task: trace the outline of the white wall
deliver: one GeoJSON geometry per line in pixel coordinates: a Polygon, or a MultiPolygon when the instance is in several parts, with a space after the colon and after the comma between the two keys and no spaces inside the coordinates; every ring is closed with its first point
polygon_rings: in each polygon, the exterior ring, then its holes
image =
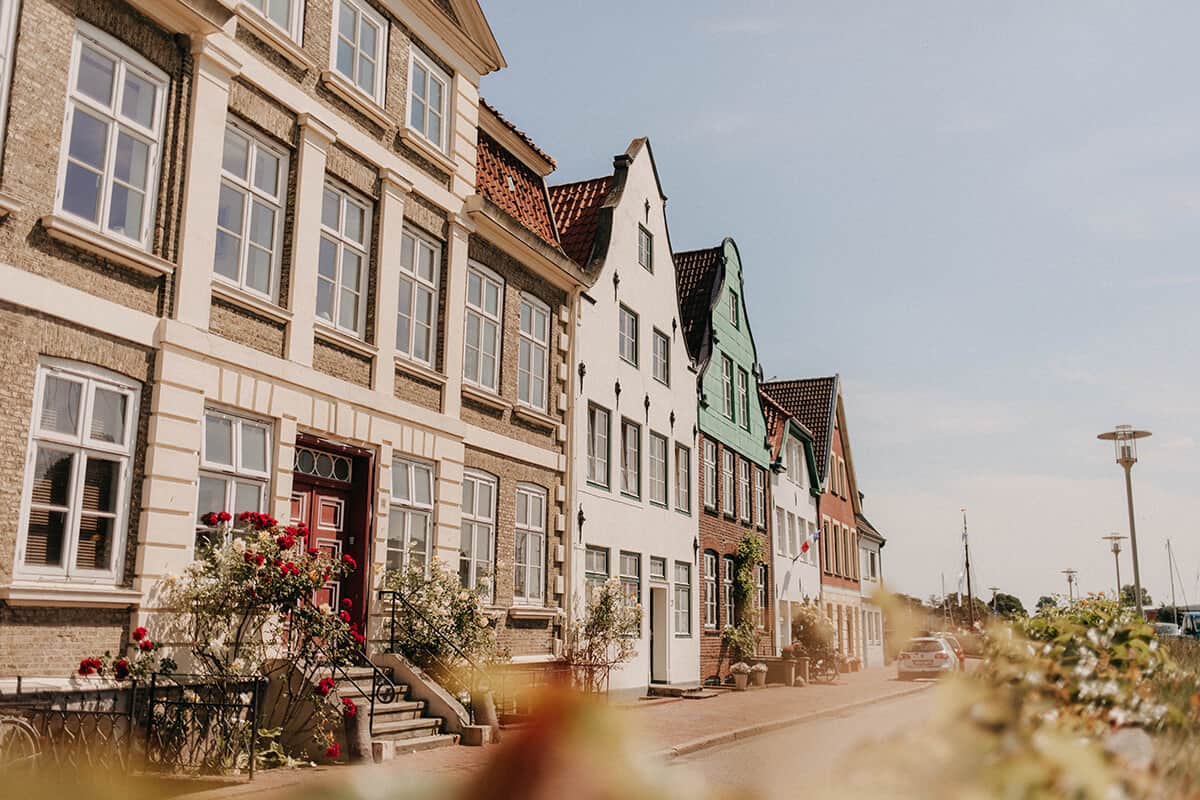
{"type": "Polygon", "coordinates": [[[636,658],[611,676],[611,690],[618,691],[646,687],[650,678],[650,591],[653,584],[649,577],[651,555],[668,559],[666,634],[666,680],[674,684],[698,681],[700,629],[698,571],[694,544],[697,539],[696,386],[678,318],[674,269],[666,227],[664,208],[647,147],[635,144],[624,191],[614,213],[612,236],[605,262],[588,294],[595,302],[582,301],[575,357],[587,368],[574,402],[575,511],[582,510],[586,520],[581,531],[574,519],[572,586],[575,614],[582,614],[585,594],[585,546],[608,547],[610,574],[618,573],[620,551],[639,554],[641,561],[642,632],[636,658]],[[610,411],[609,489],[588,483],[588,402],[594,402],[610,411]],[[641,499],[624,496],[620,490],[620,421],[624,416],[642,426],[641,499]],[[649,431],[668,437],[668,508],[649,502],[649,431]],[[639,363],[636,368],[618,357],[618,307],[622,302],[639,315],[639,363]],[[691,632],[674,631],[674,562],[691,565],[691,632]],[[674,443],[685,445],[690,451],[690,514],[676,510],[674,443]],[[652,378],[652,330],[656,328],[670,337],[670,387],[652,378]],[[638,264],[638,224],[646,226],[653,236],[653,273],[638,264]],[[618,397],[613,386],[618,380],[622,388],[618,397]],[[614,287],[613,274],[619,274],[619,285],[614,287]]]}
{"type": "Polygon", "coordinates": [[[813,481],[803,454],[803,443],[788,431],[781,454],[785,471],[772,473],[771,482],[774,510],[772,519],[773,531],[776,626],[779,634],[776,638],[777,652],[791,641],[790,630],[791,608],[793,604],[817,600],[821,594],[818,548],[811,538],[818,525],[817,500],[810,491],[813,481]],[[799,463],[789,463],[787,443],[791,439],[799,446],[799,463]],[[791,534],[790,518],[795,520],[795,538],[791,534]],[[809,543],[808,552],[801,552],[804,541],[809,543]],[[783,511],[783,525],[780,515],[783,511]]]}
{"type": "Polygon", "coordinates": [[[862,604],[864,623],[862,634],[863,653],[865,666],[883,666],[884,662],[882,609],[875,601],[876,594],[882,589],[882,571],[881,552],[879,544],[863,536],[859,536],[859,546],[862,604]],[[872,579],[870,571],[870,556],[873,552],[876,564],[876,575],[872,579]],[[866,618],[874,616],[874,626],[868,624],[866,618]]]}

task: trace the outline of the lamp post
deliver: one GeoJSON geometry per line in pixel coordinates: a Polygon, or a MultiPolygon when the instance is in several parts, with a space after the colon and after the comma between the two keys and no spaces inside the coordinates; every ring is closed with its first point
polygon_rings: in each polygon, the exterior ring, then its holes
{"type": "Polygon", "coordinates": [[[1075,577],[1077,574],[1077,570],[1068,568],[1061,571],[1067,577],[1068,589],[1068,603],[1071,603],[1073,599],[1073,586],[1075,582],[1075,577]]]}
{"type": "Polygon", "coordinates": [[[1111,551],[1114,556],[1114,562],[1116,570],[1116,582],[1117,592],[1116,597],[1119,608],[1122,604],[1121,597],[1121,583],[1120,578],[1119,555],[1121,551],[1120,541],[1127,538],[1115,532],[1101,538],[1111,543],[1111,551]]]}
{"type": "Polygon", "coordinates": [[[1131,548],[1134,578],[1135,606],[1139,617],[1144,617],[1141,586],[1132,490],[1131,473],[1132,467],[1137,461],[1137,440],[1149,437],[1151,432],[1143,430],[1135,430],[1131,425],[1118,425],[1115,429],[1098,435],[1099,439],[1114,442],[1117,463],[1124,469],[1131,548]]]}
{"type": "Polygon", "coordinates": [[[993,614],[998,616],[997,593],[999,591],[999,587],[993,586],[988,588],[992,592],[993,598],[993,614]]]}

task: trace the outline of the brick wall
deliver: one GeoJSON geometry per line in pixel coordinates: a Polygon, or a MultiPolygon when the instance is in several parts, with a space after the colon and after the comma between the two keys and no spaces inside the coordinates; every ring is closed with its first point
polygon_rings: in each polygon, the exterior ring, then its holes
{"type": "Polygon", "coordinates": [[[212,303],[210,315],[210,331],[219,336],[277,357],[284,357],[286,330],[284,325],[260,317],[236,305],[214,298],[212,303]]]}
{"type": "Polygon", "coordinates": [[[75,673],[82,658],[109,652],[117,655],[125,650],[130,619],[129,609],[13,607],[0,601],[0,675],[10,676],[66,677],[75,673]]]}
{"type": "Polygon", "coordinates": [[[318,338],[314,341],[313,360],[313,369],[351,383],[366,387],[370,386],[372,363],[366,356],[318,338]]]}

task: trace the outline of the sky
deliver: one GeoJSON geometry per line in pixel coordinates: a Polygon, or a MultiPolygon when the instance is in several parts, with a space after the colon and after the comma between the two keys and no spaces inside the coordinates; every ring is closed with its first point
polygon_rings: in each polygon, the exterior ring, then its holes
{"type": "MultiPolygon", "coordinates": [[[[1122,422],[1151,430],[1133,474],[1142,581],[1156,604],[1171,597],[1165,541],[1171,539],[1179,569],[1176,598],[1200,604],[1200,369],[1200,107],[1198,103],[1200,3],[789,2],[486,0],[482,4],[510,66],[483,79],[482,93],[559,161],[552,184],[605,174],[634,136],[650,137],[664,187],[675,250],[715,245],[727,234],[737,241],[746,273],[746,299],[764,373],[779,378],[841,374],[854,459],[865,512],[887,539],[882,565],[889,588],[923,597],[955,589],[961,569],[961,508],[967,508],[976,594],[994,585],[1031,605],[1043,594],[1067,592],[1062,569],[1076,568],[1083,592],[1114,589],[1114,562],[1103,534],[1128,532],[1122,471],[1096,434],[1122,422]]],[[[1125,541],[1121,581],[1131,583],[1132,561],[1125,541]]]]}

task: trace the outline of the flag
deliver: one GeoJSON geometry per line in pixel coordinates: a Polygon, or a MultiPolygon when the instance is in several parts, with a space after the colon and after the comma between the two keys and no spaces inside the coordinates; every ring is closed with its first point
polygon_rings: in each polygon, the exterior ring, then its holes
{"type": "Polygon", "coordinates": [[[808,541],[802,543],[801,549],[801,553],[807,553],[810,548],[808,541]]]}
{"type": "Polygon", "coordinates": [[[818,529],[813,531],[812,537],[813,542],[819,542],[820,538],[820,530],[818,529]]]}

